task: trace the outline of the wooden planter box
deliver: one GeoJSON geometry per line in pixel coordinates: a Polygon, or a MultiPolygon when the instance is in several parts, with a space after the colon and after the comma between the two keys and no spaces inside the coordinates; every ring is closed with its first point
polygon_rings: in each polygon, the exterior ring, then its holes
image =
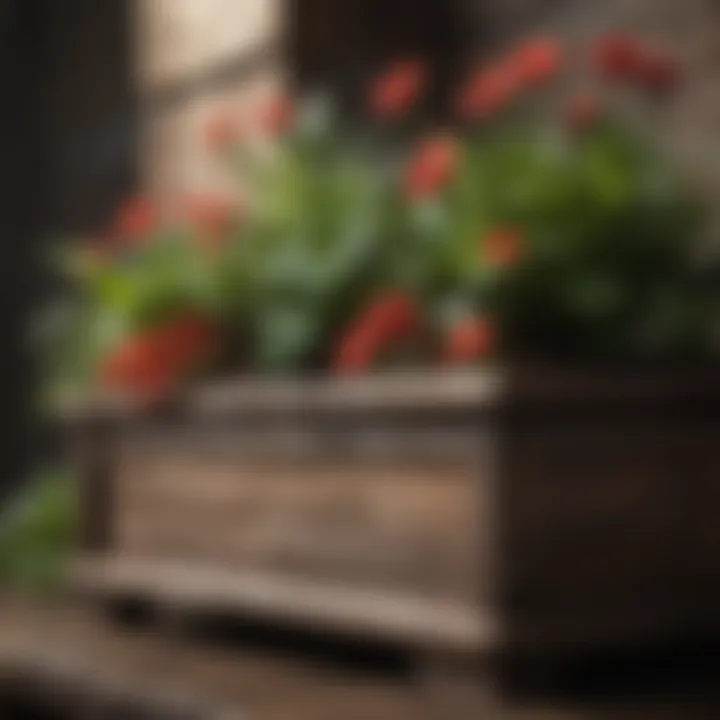
{"type": "Polygon", "coordinates": [[[381,376],[364,379],[224,383],[194,391],[170,410],[151,416],[111,407],[77,408],[73,429],[83,482],[83,554],[76,568],[76,581],[97,593],[132,594],[201,609],[227,611],[336,632],[469,655],[508,650],[588,649],[703,636],[720,629],[720,383],[709,376],[636,373],[515,372],[381,376]]]}

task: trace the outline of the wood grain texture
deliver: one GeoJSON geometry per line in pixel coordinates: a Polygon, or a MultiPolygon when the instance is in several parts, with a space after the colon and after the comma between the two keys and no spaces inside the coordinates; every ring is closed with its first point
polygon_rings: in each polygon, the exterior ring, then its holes
{"type": "MultiPolygon", "coordinates": [[[[438,417],[443,413],[463,412],[488,413],[500,408],[542,408],[545,413],[552,408],[595,404],[631,407],[683,404],[690,400],[720,400],[720,374],[707,367],[676,371],[659,368],[584,368],[549,365],[513,365],[469,371],[418,370],[403,372],[389,372],[350,378],[327,377],[272,379],[252,377],[219,379],[188,390],[172,399],[165,410],[166,416],[227,420],[249,418],[355,417],[364,413],[410,413],[412,417],[438,417]]],[[[145,416],[144,409],[133,404],[127,397],[105,393],[96,393],[83,396],[64,397],[58,402],[57,413],[69,423],[81,421],[89,415],[114,417],[135,421],[145,416]]]]}
{"type": "MultiPolygon", "coordinates": [[[[234,720],[438,720],[437,705],[449,692],[456,695],[458,676],[437,673],[435,668],[424,666],[419,678],[394,677],[387,673],[369,675],[329,663],[308,662],[308,656],[241,644],[219,648],[185,635],[153,631],[131,634],[77,603],[35,604],[24,598],[0,598],[0,714],[5,711],[3,690],[40,693],[53,687],[58,692],[53,710],[75,718],[87,699],[106,701],[104,719],[115,716],[108,711],[123,708],[132,720],[148,717],[140,712],[129,714],[123,701],[130,698],[151,717],[162,718],[164,709],[199,710],[201,720],[234,720]],[[430,688],[423,682],[429,672],[430,688]]],[[[452,720],[660,720],[706,720],[720,716],[720,693],[716,666],[699,667],[690,675],[659,683],[651,693],[645,683],[637,687],[629,663],[615,693],[546,697],[535,699],[507,697],[495,715],[481,715],[477,709],[465,715],[451,715],[452,720]]],[[[179,720],[179,711],[171,720],[179,720]]]]}
{"type": "MultiPolygon", "coordinates": [[[[120,415],[113,443],[118,453],[114,476],[116,541],[107,559],[179,562],[223,573],[266,573],[324,587],[397,594],[423,602],[448,601],[474,608],[500,630],[494,636],[507,647],[630,645],[720,632],[720,536],[715,517],[720,446],[720,382],[709,372],[563,370],[534,367],[503,372],[391,376],[342,381],[330,380],[220,383],[191,393],[171,411],[151,417],[120,415]]],[[[274,606],[279,620],[293,609],[274,606]]]]}
{"type": "Polygon", "coordinates": [[[118,558],[114,560],[86,557],[77,562],[72,570],[76,586],[105,595],[141,594],[172,607],[223,613],[239,612],[255,618],[283,618],[285,622],[311,628],[334,631],[367,640],[391,641],[418,647],[473,654],[496,643],[496,629],[491,618],[481,615],[477,608],[456,602],[425,600],[413,594],[394,593],[382,588],[355,588],[319,582],[315,579],[294,579],[284,574],[265,571],[225,571],[177,561],[118,558]]]}
{"type": "Polygon", "coordinates": [[[654,392],[626,396],[615,404],[562,402],[562,394],[554,398],[542,423],[543,405],[525,413],[519,408],[504,431],[502,521],[505,532],[500,544],[506,561],[502,583],[507,637],[523,645],[567,645],[660,644],[684,638],[710,638],[720,631],[720,614],[716,611],[720,576],[712,547],[718,548],[718,531],[712,517],[718,495],[710,476],[716,477],[720,459],[720,406],[713,398],[712,385],[704,398],[683,378],[675,384],[656,385],[654,392]]]}
{"type": "Polygon", "coordinates": [[[215,462],[182,450],[125,455],[117,479],[117,552],[133,557],[180,559],[236,570],[259,568],[323,580],[382,587],[411,589],[423,595],[468,599],[474,596],[472,584],[479,561],[475,530],[476,485],[468,468],[377,464],[356,465],[321,462],[297,464],[282,462],[215,462]]]}
{"type": "Polygon", "coordinates": [[[79,520],[78,544],[85,551],[107,551],[113,547],[113,533],[116,517],[116,510],[114,506],[116,461],[114,454],[117,447],[117,436],[112,427],[105,422],[89,418],[70,431],[68,437],[73,464],[78,478],[77,496],[79,520]]]}

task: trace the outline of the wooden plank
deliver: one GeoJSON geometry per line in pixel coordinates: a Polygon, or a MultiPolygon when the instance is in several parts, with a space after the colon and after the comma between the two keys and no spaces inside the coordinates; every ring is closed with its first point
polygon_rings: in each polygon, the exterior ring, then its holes
{"type": "Polygon", "coordinates": [[[116,489],[113,476],[116,469],[116,436],[113,428],[102,422],[88,422],[73,430],[71,434],[72,458],[78,478],[76,492],[79,520],[78,543],[83,550],[99,552],[107,549],[113,544],[113,530],[115,523],[114,493],[116,489]]]}
{"type": "Polygon", "coordinates": [[[260,572],[227,572],[176,562],[90,557],[76,561],[70,581],[79,589],[102,595],[130,595],[148,598],[171,607],[197,611],[230,612],[294,623],[330,631],[356,634],[360,637],[430,648],[437,647],[457,652],[476,653],[492,649],[497,643],[497,629],[490,617],[484,616],[481,609],[457,603],[421,600],[414,596],[368,589],[349,589],[340,585],[327,585],[260,572]]]}
{"type": "Polygon", "coordinates": [[[675,596],[672,589],[677,578],[670,554],[672,546],[672,509],[664,467],[662,424],[652,417],[627,419],[621,407],[609,417],[600,418],[591,410],[570,414],[567,418],[543,423],[536,421],[509,430],[505,460],[502,551],[506,560],[503,579],[509,622],[523,624],[529,615],[540,624],[546,621],[548,634],[563,633],[572,616],[592,618],[585,629],[585,639],[596,638],[595,627],[614,624],[616,616],[650,604],[663,606],[671,616],[675,596]]]}
{"type": "Polygon", "coordinates": [[[699,509],[716,507],[712,470],[719,462],[720,428],[717,410],[702,403],[696,415],[688,410],[696,404],[681,381],[644,398],[635,397],[611,408],[598,409],[591,403],[581,407],[565,407],[562,414],[519,414],[508,422],[504,439],[504,458],[501,549],[505,562],[502,580],[507,637],[531,647],[570,646],[581,647],[632,646],[706,637],[716,634],[720,624],[717,599],[720,595],[720,578],[711,547],[718,547],[712,509],[702,513],[699,509]]]}
{"type": "Polygon", "coordinates": [[[71,717],[96,718],[130,717],[163,720],[229,720],[235,716],[220,708],[215,708],[187,693],[169,692],[145,686],[139,688],[136,680],[130,681],[104,669],[85,664],[79,666],[68,663],[66,658],[46,653],[39,656],[27,652],[13,657],[4,674],[5,681],[12,685],[15,696],[33,698],[29,701],[30,709],[38,712],[37,717],[53,717],[56,710],[72,713],[71,717]]]}
{"type": "Polygon", "coordinates": [[[194,711],[198,720],[333,720],[340,717],[352,720],[416,720],[422,717],[422,704],[411,681],[387,673],[361,674],[334,663],[308,662],[307,656],[270,644],[260,652],[254,643],[215,644],[202,635],[156,628],[140,633],[107,622],[104,615],[92,612],[82,603],[32,603],[26,598],[0,598],[0,717],[5,718],[3,683],[15,697],[34,692],[39,696],[55,687],[60,694],[50,698],[49,716],[80,717],[77,711],[86,707],[84,700],[100,699],[105,708],[120,712],[88,714],[82,718],[164,718],[179,720],[194,711]],[[138,701],[128,706],[125,701],[138,701]]]}
{"type": "MultiPolygon", "coordinates": [[[[192,636],[166,632],[129,633],[104,621],[81,604],[32,603],[26,598],[0,598],[0,716],[6,718],[3,691],[16,694],[19,673],[31,681],[38,679],[37,691],[41,692],[44,678],[55,680],[64,697],[58,697],[50,716],[74,717],[70,692],[78,688],[88,694],[95,692],[95,680],[112,683],[108,689],[128,690],[156,700],[155,707],[163,708],[183,698],[199,703],[195,708],[208,710],[201,720],[215,720],[214,708],[228,710],[221,720],[427,720],[438,717],[430,703],[438,700],[438,693],[427,694],[422,677],[398,677],[388,673],[367,674],[335,665],[308,661],[308,657],[265,647],[261,653],[252,644],[215,647],[207,642],[192,642],[192,636]]],[[[545,696],[532,700],[507,697],[495,716],[475,712],[448,715],[453,720],[608,720],[706,720],[720,716],[720,696],[715,662],[694,665],[691,672],[671,677],[658,673],[660,680],[648,689],[645,664],[621,663],[619,692],[545,696]]],[[[129,713],[99,717],[127,717],[138,720],[146,715],[129,713]]],[[[455,675],[444,678],[456,684],[455,675]]],[[[444,679],[433,673],[433,682],[444,679]]]]}
{"type": "Polygon", "coordinates": [[[488,549],[479,545],[476,527],[477,506],[484,504],[482,482],[475,480],[473,469],[465,463],[424,467],[413,462],[360,464],[321,461],[293,463],[282,460],[219,462],[193,453],[191,448],[134,452],[131,443],[124,453],[117,478],[116,553],[159,559],[183,559],[241,571],[253,567],[317,580],[412,591],[424,596],[470,601],[476,594],[476,575],[488,549]]]}
{"type": "Polygon", "coordinates": [[[494,400],[502,389],[502,380],[494,371],[474,372],[413,371],[353,378],[325,378],[300,381],[294,380],[229,382],[206,385],[188,397],[187,407],[199,413],[231,411],[240,408],[248,412],[260,410],[285,412],[289,411],[334,413],[381,409],[391,409],[420,411],[429,410],[438,411],[485,404],[494,400]]]}
{"type": "Polygon", "coordinates": [[[475,418],[464,414],[444,424],[441,419],[417,425],[393,418],[373,417],[355,418],[347,422],[334,422],[332,416],[322,420],[290,416],[276,417],[267,422],[213,422],[210,418],[155,419],[149,418],[119,427],[115,441],[123,455],[127,452],[138,458],[143,452],[149,463],[162,455],[189,458],[194,466],[204,461],[210,466],[278,463],[305,466],[323,464],[352,466],[370,472],[379,465],[403,467],[413,464],[424,469],[440,472],[463,465],[471,466],[489,454],[492,435],[486,432],[487,423],[479,424],[475,418]]]}
{"type": "MultiPolygon", "coordinates": [[[[207,417],[252,417],[259,414],[270,417],[314,415],[340,416],[371,412],[399,411],[421,414],[490,409],[508,405],[521,408],[528,403],[554,404],[571,409],[578,403],[585,405],[596,402],[638,408],[662,405],[668,407],[694,400],[720,397],[720,376],[715,371],[677,372],[642,370],[589,370],[561,367],[552,368],[509,366],[465,371],[417,370],[383,373],[351,378],[333,377],[272,379],[253,377],[213,380],[191,389],[173,400],[169,407],[176,415],[201,419],[207,417]]],[[[70,422],[95,414],[131,418],[147,414],[128,397],[106,394],[58,398],[57,413],[70,422]]]]}
{"type": "MultiPolygon", "coordinates": [[[[248,377],[242,379],[210,381],[176,399],[175,410],[200,418],[207,415],[239,414],[244,415],[256,414],[323,413],[330,414],[377,410],[436,411],[460,409],[481,405],[491,405],[502,393],[503,383],[501,375],[494,371],[466,372],[418,371],[372,375],[354,378],[316,378],[272,380],[248,377]]],[[[104,393],[60,398],[57,403],[59,414],[69,422],[94,414],[130,417],[143,414],[143,410],[126,397],[104,393]]]]}
{"type": "MultiPolygon", "coordinates": [[[[120,530],[107,563],[148,563],[173,575],[180,566],[188,584],[210,572],[209,589],[184,589],[181,581],[150,587],[172,603],[172,590],[211,605],[221,597],[224,607],[334,630],[428,640],[422,623],[435,618],[435,607],[452,607],[491,618],[504,640],[521,636],[579,645],[676,635],[719,625],[717,610],[702,598],[720,598],[720,576],[713,564],[720,547],[711,510],[718,493],[711,491],[720,427],[713,404],[697,404],[705,387],[712,398],[719,385],[709,375],[567,372],[555,371],[384,375],[376,377],[211,384],[188,394],[174,414],[120,424],[115,440],[121,451],[115,479],[118,496],[114,517],[120,530]],[[409,628],[361,611],[358,605],[386,597],[413,607],[409,628]],[[300,609],[277,600],[276,594],[292,595],[299,587],[300,609]],[[325,613],[339,588],[346,606],[325,613]]],[[[453,622],[441,634],[448,644],[458,643],[453,622]]]]}
{"type": "Polygon", "coordinates": [[[514,536],[511,540],[515,572],[540,593],[555,593],[565,596],[572,588],[576,602],[580,591],[596,599],[608,593],[620,593],[654,583],[660,588],[673,579],[668,552],[671,541],[670,501],[664,469],[662,429],[649,422],[630,426],[620,418],[606,424],[586,424],[579,415],[573,421],[539,426],[511,438],[513,456],[508,462],[507,482],[513,495],[509,509],[514,536]]]}

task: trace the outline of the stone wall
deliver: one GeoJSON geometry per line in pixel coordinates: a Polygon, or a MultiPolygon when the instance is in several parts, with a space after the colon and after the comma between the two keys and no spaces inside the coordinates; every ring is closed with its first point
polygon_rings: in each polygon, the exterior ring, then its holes
{"type": "MultiPolygon", "coordinates": [[[[328,64],[327,79],[336,74],[349,80],[359,74],[358,67],[371,68],[373,54],[388,55],[386,46],[396,36],[399,53],[430,33],[440,34],[435,4],[418,0],[411,13],[384,13],[382,4],[342,0],[326,3],[333,11],[325,11],[320,0],[160,0],[137,0],[138,77],[145,109],[141,152],[145,182],[155,192],[169,194],[221,184],[225,181],[197,138],[208,116],[226,107],[239,108],[281,81],[286,70],[292,75],[298,68],[283,66],[295,49],[284,45],[283,23],[297,23],[301,13],[305,56],[311,65],[328,64]],[[363,26],[370,20],[383,29],[379,36],[363,26]],[[337,52],[318,41],[334,36],[337,52]],[[308,54],[308,42],[316,49],[308,54]]],[[[680,99],[663,119],[682,158],[720,189],[720,163],[714,159],[716,131],[720,122],[720,4],[715,0],[484,0],[448,0],[444,15],[456,13],[460,21],[444,25],[458,35],[456,44],[443,37],[440,46],[456,56],[470,58],[502,49],[517,35],[538,31],[557,31],[573,39],[580,50],[591,36],[610,29],[636,30],[678,49],[689,74],[680,99]]],[[[458,65],[455,56],[450,67],[458,65]]]]}
{"type": "Polygon", "coordinates": [[[270,93],[282,78],[279,42],[281,23],[279,0],[135,0],[137,33],[136,72],[144,118],[140,151],[144,184],[154,195],[171,197],[185,192],[223,187],[229,181],[202,143],[202,130],[210,117],[221,112],[242,113],[243,107],[270,93]]]}
{"type": "Polygon", "coordinates": [[[591,37],[609,30],[629,30],[668,46],[678,53],[685,69],[685,80],[678,100],[665,110],[662,120],[681,159],[716,191],[720,191],[720,148],[717,137],[720,126],[720,3],[716,0],[499,0],[491,4],[480,0],[463,0],[468,19],[477,29],[476,37],[484,37],[488,51],[500,49],[516,34],[539,30],[557,31],[572,39],[580,51],[591,37]]]}

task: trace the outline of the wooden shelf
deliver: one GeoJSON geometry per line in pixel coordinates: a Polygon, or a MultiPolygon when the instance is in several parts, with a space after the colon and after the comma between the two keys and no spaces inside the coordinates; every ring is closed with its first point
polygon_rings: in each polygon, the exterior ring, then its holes
{"type": "Polygon", "coordinates": [[[197,611],[237,613],[258,618],[277,619],[311,628],[356,635],[365,638],[464,653],[475,653],[494,647],[496,630],[489,617],[483,617],[477,610],[460,604],[376,590],[324,585],[316,581],[291,578],[267,573],[227,571],[194,566],[180,562],[87,557],[76,562],[71,571],[72,585],[83,592],[113,596],[137,596],[175,608],[197,611]]]}
{"type": "Polygon", "coordinates": [[[5,597],[0,593],[0,718],[17,717],[2,703],[15,700],[31,711],[37,709],[39,717],[121,718],[168,720],[318,720],[322,718],[357,718],[377,720],[419,720],[425,699],[416,682],[384,672],[366,674],[330,661],[318,663],[308,661],[302,650],[296,654],[270,645],[259,652],[255,645],[212,643],[195,633],[171,632],[153,625],[140,632],[128,632],[125,626],[107,622],[105,614],[93,612],[87,604],[63,597],[50,602],[21,596],[5,597]]]}

